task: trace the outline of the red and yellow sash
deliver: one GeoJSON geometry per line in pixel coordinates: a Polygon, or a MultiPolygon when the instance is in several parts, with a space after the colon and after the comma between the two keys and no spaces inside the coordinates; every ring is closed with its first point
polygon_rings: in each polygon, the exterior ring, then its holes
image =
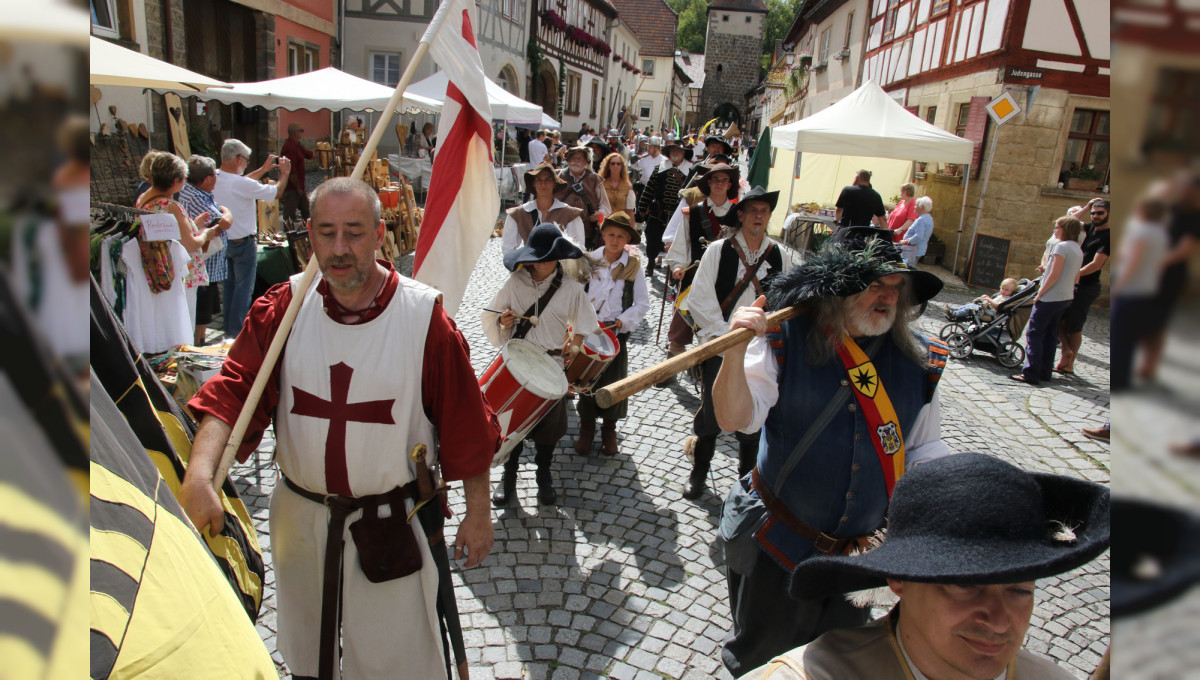
{"type": "Polygon", "coordinates": [[[837,347],[837,352],[843,363],[869,428],[872,442],[876,450],[885,478],[887,493],[890,500],[895,483],[905,471],[905,446],[897,415],[874,366],[862,349],[848,335],[843,334],[842,341],[837,347]]]}

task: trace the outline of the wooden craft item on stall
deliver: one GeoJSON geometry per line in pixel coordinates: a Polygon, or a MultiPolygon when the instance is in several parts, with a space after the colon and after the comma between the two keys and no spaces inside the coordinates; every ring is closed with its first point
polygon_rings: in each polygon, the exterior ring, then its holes
{"type": "Polygon", "coordinates": [[[333,150],[330,144],[324,141],[319,141],[316,145],[316,154],[319,166],[323,170],[329,170],[333,161],[333,150]]]}
{"type": "Polygon", "coordinates": [[[280,223],[280,212],[279,199],[268,201],[261,200],[257,201],[257,207],[258,233],[275,235],[279,233],[280,223]]]}
{"type": "Polygon", "coordinates": [[[167,117],[175,154],[181,158],[185,159],[191,156],[190,145],[188,138],[186,121],[183,116],[183,106],[179,96],[173,93],[167,93],[163,95],[167,111],[167,117]]]}

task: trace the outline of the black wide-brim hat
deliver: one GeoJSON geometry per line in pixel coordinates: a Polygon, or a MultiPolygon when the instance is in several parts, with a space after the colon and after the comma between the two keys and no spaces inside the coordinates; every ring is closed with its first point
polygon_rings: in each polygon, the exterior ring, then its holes
{"type": "Polygon", "coordinates": [[[612,151],[609,145],[601,140],[600,138],[593,138],[586,143],[583,147],[594,147],[595,150],[592,154],[592,159],[599,158],[603,158],[609,155],[612,151]]]}
{"type": "Polygon", "coordinates": [[[1169,602],[1200,582],[1200,516],[1177,509],[1147,502],[1128,499],[1113,499],[1111,517],[1116,530],[1110,560],[1110,599],[1111,613],[1114,617],[1138,614],[1169,602]]]}
{"type": "Polygon", "coordinates": [[[525,245],[506,253],[503,258],[504,265],[510,272],[516,270],[518,265],[578,258],[583,256],[581,249],[566,236],[555,223],[542,223],[535,226],[531,232],[525,245]]]}
{"type": "Polygon", "coordinates": [[[541,172],[549,172],[556,184],[566,184],[566,181],[559,176],[551,164],[543,162],[524,172],[524,182],[526,193],[531,194],[535,194],[533,186],[533,181],[541,172]]]}
{"type": "Polygon", "coordinates": [[[932,460],[907,471],[896,484],[889,508],[887,534],[880,545],[864,553],[843,557],[815,557],[801,563],[789,582],[789,593],[797,599],[812,599],[884,586],[888,579],[911,582],[968,585],[1020,583],[1063,573],[1091,561],[1108,547],[1110,538],[1109,489],[1099,484],[1066,476],[1025,471],[996,457],[975,453],[964,453],[932,460]]]}
{"type": "Polygon", "coordinates": [[[619,227],[625,230],[629,236],[628,244],[635,245],[640,244],[641,240],[640,234],[635,228],[628,214],[623,211],[618,211],[604,218],[600,231],[603,235],[603,230],[609,227],[619,227]]]}
{"type": "MultiPolygon", "coordinates": [[[[725,163],[709,163],[700,165],[698,170],[699,174],[694,183],[702,192],[706,196],[710,194],[709,178],[710,174],[718,172],[726,173],[732,182],[729,191],[730,197],[736,197],[740,180],[740,169],[725,163]]],[[[774,208],[774,204],[772,204],[772,211],[774,208]]]]}
{"type": "Polygon", "coordinates": [[[910,280],[916,304],[923,303],[935,297],[942,289],[944,284],[936,275],[910,266],[904,261],[899,246],[892,241],[890,230],[871,227],[850,227],[841,229],[816,253],[810,254],[802,265],[774,278],[767,295],[771,308],[778,309],[826,297],[848,297],[864,291],[873,281],[891,274],[903,274],[910,280]]]}
{"type": "MultiPolygon", "coordinates": [[[[735,208],[739,213],[746,204],[750,201],[762,201],[768,203],[772,212],[773,212],[777,205],[779,196],[779,191],[768,192],[760,186],[755,186],[744,194],[739,200],[735,208]]],[[[736,191],[736,185],[733,190],[736,191]]]]}
{"type": "Polygon", "coordinates": [[[677,141],[665,142],[665,145],[661,147],[661,152],[665,155],[669,157],[671,148],[677,148],[683,151],[684,153],[685,160],[690,161],[692,160],[694,153],[692,149],[683,145],[677,141]]]}
{"type": "Polygon", "coordinates": [[[705,147],[712,143],[719,143],[723,146],[725,154],[732,155],[733,151],[733,147],[722,137],[715,135],[710,135],[704,140],[705,147]]]}

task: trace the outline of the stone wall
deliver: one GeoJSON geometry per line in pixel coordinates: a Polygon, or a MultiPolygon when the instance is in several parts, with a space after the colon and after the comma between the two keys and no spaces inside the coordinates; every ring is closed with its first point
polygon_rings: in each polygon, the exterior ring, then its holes
{"type": "Polygon", "coordinates": [[[761,37],[715,33],[710,31],[706,44],[705,81],[701,96],[699,119],[705,121],[713,117],[713,111],[720,105],[727,102],[733,104],[744,116],[746,111],[745,94],[757,85],[760,66],[758,56],[761,52],[761,37]]]}
{"type": "MultiPolygon", "coordinates": [[[[1072,96],[1067,91],[1044,88],[1037,94],[1033,111],[1028,110],[1023,89],[1014,90],[1014,97],[1025,111],[999,129],[989,119],[981,161],[983,169],[979,178],[970,180],[964,216],[962,212],[962,178],[936,174],[941,166],[929,162],[926,176],[918,181],[919,191],[934,200],[935,235],[947,244],[946,262],[953,260],[956,243],[960,243],[955,271],[965,274],[974,233],[996,236],[1011,241],[1006,276],[1033,278],[1056,219],[1072,207],[1098,196],[1108,198],[1104,193],[1058,189],[1057,180],[1071,116],[1076,107],[1108,110],[1108,99],[1072,96]],[[982,210],[978,210],[984,175],[988,174],[986,193],[982,198],[982,210]],[[989,175],[986,164],[993,144],[997,145],[989,175]]],[[[956,116],[959,104],[969,102],[972,96],[994,97],[1004,89],[993,71],[915,87],[908,92],[908,106],[918,105],[923,114],[929,105],[938,107],[936,124],[944,129],[953,128],[952,116],[956,116]]],[[[1102,277],[1105,287],[1101,300],[1106,302],[1108,276],[1102,277]]]]}

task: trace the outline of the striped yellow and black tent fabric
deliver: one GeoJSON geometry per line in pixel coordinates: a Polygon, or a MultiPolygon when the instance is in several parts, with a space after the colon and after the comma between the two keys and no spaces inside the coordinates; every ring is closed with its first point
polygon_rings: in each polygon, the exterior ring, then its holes
{"type": "Polygon", "coordinates": [[[90,467],[91,494],[90,569],[90,676],[95,680],[107,678],[278,678],[275,666],[236,592],[230,588],[217,560],[206,550],[168,485],[123,416],[93,375],[91,391],[92,455],[90,467]]]}
{"type": "Polygon", "coordinates": [[[17,679],[82,677],[87,670],[87,590],[88,582],[86,509],[46,435],[34,424],[5,372],[0,374],[0,437],[6,451],[0,455],[0,677],[17,679]]]}
{"type": "Polygon", "coordinates": [[[87,409],[85,400],[13,297],[5,268],[0,264],[0,405],[0,550],[0,676],[7,679],[83,677],[88,663],[86,626],[88,573],[87,548],[87,409]]]}
{"type": "MultiPolygon", "coordinates": [[[[165,389],[145,360],[135,350],[126,332],[116,319],[93,279],[91,293],[91,363],[93,374],[125,418],[142,448],[162,476],[168,489],[177,497],[196,427],[165,389]]],[[[253,522],[230,480],[223,485],[222,499],[226,513],[224,530],[216,537],[202,535],[219,566],[252,622],[256,619],[261,603],[265,568],[253,522]]]]}

